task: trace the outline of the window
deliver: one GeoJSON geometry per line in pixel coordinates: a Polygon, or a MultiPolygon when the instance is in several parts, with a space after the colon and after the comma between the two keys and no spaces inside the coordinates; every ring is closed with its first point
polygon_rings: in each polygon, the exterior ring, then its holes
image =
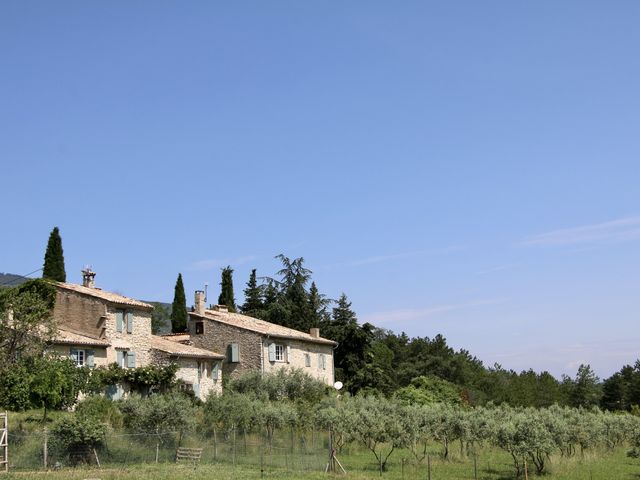
{"type": "Polygon", "coordinates": [[[207,374],[207,367],[206,362],[203,362],[199,361],[198,363],[197,361],[198,371],[198,383],[200,383],[202,379],[202,378],[206,378],[207,374]]]}
{"type": "Polygon", "coordinates": [[[281,362],[285,360],[285,350],[284,345],[276,344],[275,347],[275,361],[279,361],[281,362]]]}
{"type": "Polygon", "coordinates": [[[94,367],[94,350],[88,350],[71,348],[70,351],[70,355],[71,359],[75,362],[76,366],[81,367],[86,366],[90,367],[94,367]]]}
{"type": "Polygon", "coordinates": [[[136,368],[136,363],[135,352],[133,352],[126,350],[117,350],[117,364],[122,368],[136,368]]]}
{"type": "Polygon", "coordinates": [[[220,366],[219,362],[215,362],[212,364],[211,373],[211,378],[216,381],[219,380],[220,372],[220,366]]]}
{"type": "Polygon", "coordinates": [[[290,347],[281,344],[269,343],[268,346],[268,356],[270,362],[288,362],[290,355],[290,347]]]}
{"type": "Polygon", "coordinates": [[[202,322],[196,322],[195,325],[195,334],[203,334],[204,332],[204,323],[202,322]]]}
{"type": "Polygon", "coordinates": [[[318,354],[318,369],[322,370],[326,370],[326,356],[323,354],[318,354]]]}
{"type": "Polygon", "coordinates": [[[132,311],[128,311],[123,309],[118,309],[120,310],[116,310],[116,328],[117,332],[121,332],[125,331],[130,334],[133,333],[134,316],[132,311]]]}
{"type": "Polygon", "coordinates": [[[309,353],[305,353],[305,366],[307,367],[311,367],[311,357],[309,353]]]}
{"type": "Polygon", "coordinates": [[[86,358],[86,354],[85,350],[72,350],[71,353],[72,360],[76,363],[76,366],[81,367],[85,365],[86,358]]]}

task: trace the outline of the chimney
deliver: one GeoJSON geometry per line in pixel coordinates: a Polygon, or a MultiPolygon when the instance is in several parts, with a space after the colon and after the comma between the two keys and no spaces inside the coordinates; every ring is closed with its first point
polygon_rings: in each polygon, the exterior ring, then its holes
{"type": "Polygon", "coordinates": [[[83,286],[86,287],[91,288],[95,288],[95,278],[96,274],[91,268],[88,264],[81,272],[83,277],[83,286]]]}
{"type": "Polygon", "coordinates": [[[214,305],[212,310],[223,313],[228,313],[228,307],[225,305],[214,305]]]}
{"type": "Polygon", "coordinates": [[[313,338],[319,338],[320,336],[320,332],[319,328],[310,328],[310,336],[313,338]]]}
{"type": "Polygon", "coordinates": [[[205,292],[201,290],[196,290],[195,293],[195,313],[196,313],[200,315],[204,315],[205,309],[205,292]]]}

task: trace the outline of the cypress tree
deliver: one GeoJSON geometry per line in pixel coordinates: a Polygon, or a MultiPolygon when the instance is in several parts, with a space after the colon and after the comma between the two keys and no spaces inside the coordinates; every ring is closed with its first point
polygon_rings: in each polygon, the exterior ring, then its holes
{"type": "Polygon", "coordinates": [[[187,332],[187,316],[188,318],[185,293],[181,273],[179,273],[176,283],[174,293],[174,299],[172,305],[171,319],[172,331],[174,333],[187,332]]]}
{"type": "Polygon", "coordinates": [[[310,324],[311,327],[317,327],[326,324],[329,316],[327,310],[327,306],[329,302],[324,295],[320,294],[314,281],[313,283],[312,281],[309,292],[309,307],[311,319],[310,324]]]}
{"type": "Polygon", "coordinates": [[[66,274],[65,270],[62,243],[58,227],[54,227],[50,234],[44,259],[43,274],[43,278],[62,282],[66,282],[66,274]]]}
{"type": "Polygon", "coordinates": [[[245,300],[244,304],[240,308],[242,312],[250,315],[260,311],[263,307],[262,297],[261,299],[262,289],[257,285],[256,269],[252,269],[249,280],[245,289],[244,290],[245,300]]]}
{"type": "Polygon", "coordinates": [[[218,304],[227,306],[229,312],[236,312],[236,308],[233,287],[233,278],[232,280],[233,269],[229,266],[225,267],[227,268],[222,269],[221,288],[221,293],[218,300],[218,304]]]}

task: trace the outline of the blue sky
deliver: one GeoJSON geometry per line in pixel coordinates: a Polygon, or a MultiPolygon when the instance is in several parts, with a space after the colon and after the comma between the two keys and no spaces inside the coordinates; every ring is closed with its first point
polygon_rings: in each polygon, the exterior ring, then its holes
{"type": "Polygon", "coordinates": [[[265,276],[277,270],[274,255],[304,256],[321,291],[334,298],[346,292],[361,320],[414,336],[443,334],[454,347],[465,347],[488,364],[574,374],[580,362],[590,363],[601,377],[638,358],[640,301],[640,94],[640,5],[636,2],[374,2],[344,2],[4,2],[0,11],[0,153],[3,208],[0,271],[23,274],[41,267],[46,240],[53,225],[61,228],[69,281],[79,281],[82,265],[93,264],[99,286],[139,298],[171,301],[177,273],[182,271],[189,296],[206,282],[217,297],[220,267],[231,263],[238,299],[252,267],[265,276]]]}

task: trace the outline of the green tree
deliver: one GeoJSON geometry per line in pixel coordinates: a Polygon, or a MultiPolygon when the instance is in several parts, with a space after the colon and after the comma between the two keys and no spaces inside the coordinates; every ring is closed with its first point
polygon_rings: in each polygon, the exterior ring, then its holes
{"type": "Polygon", "coordinates": [[[570,395],[570,402],[573,407],[591,407],[599,404],[601,396],[601,388],[598,377],[595,374],[589,365],[583,364],[579,366],[570,395]]]}
{"type": "Polygon", "coordinates": [[[152,334],[156,335],[160,334],[165,333],[168,326],[171,322],[171,315],[169,309],[160,303],[156,302],[151,303],[154,307],[152,312],[151,323],[152,334]]]}
{"type": "Polygon", "coordinates": [[[66,276],[62,244],[62,241],[60,236],[58,227],[54,227],[50,234],[44,259],[43,274],[43,278],[61,282],[66,282],[66,276]]]}
{"type": "Polygon", "coordinates": [[[174,293],[174,299],[172,305],[171,318],[172,332],[176,333],[187,332],[187,320],[188,316],[186,304],[186,300],[183,282],[181,273],[179,273],[176,283],[174,293]]]}
{"type": "Polygon", "coordinates": [[[263,309],[262,293],[262,289],[258,286],[256,274],[256,269],[252,269],[249,280],[245,289],[244,290],[245,302],[240,308],[241,312],[251,316],[254,316],[263,309]]]}
{"type": "Polygon", "coordinates": [[[369,364],[373,336],[373,326],[369,324],[359,325],[346,295],[343,293],[337,301],[332,313],[331,320],[326,322],[323,326],[324,336],[339,343],[334,351],[334,363],[337,377],[344,382],[346,388],[350,393],[354,393],[366,386],[371,386],[373,380],[369,364]]]}
{"type": "Polygon", "coordinates": [[[35,279],[28,281],[17,287],[6,289],[0,289],[0,372],[5,368],[9,368],[20,358],[38,357],[42,354],[48,341],[52,339],[57,331],[56,325],[52,313],[56,295],[55,287],[45,280],[35,279]]]}
{"type": "Polygon", "coordinates": [[[221,282],[221,292],[218,299],[218,304],[227,306],[229,312],[236,312],[236,308],[234,292],[233,285],[233,277],[232,279],[233,269],[229,266],[222,269],[221,282]]]}
{"type": "Polygon", "coordinates": [[[327,309],[330,303],[330,300],[320,293],[315,282],[312,282],[309,290],[308,299],[309,303],[310,325],[313,327],[318,327],[328,320],[329,316],[327,309]]]}

